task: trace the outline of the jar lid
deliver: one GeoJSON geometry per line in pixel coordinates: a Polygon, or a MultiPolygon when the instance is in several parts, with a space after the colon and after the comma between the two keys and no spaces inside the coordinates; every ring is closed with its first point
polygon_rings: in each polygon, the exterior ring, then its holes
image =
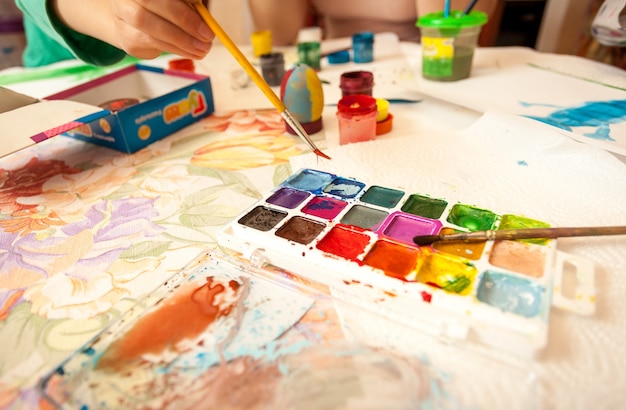
{"type": "Polygon", "coordinates": [[[345,50],[340,51],[336,52],[330,54],[329,53],[327,57],[329,65],[330,64],[341,64],[346,63],[350,61],[350,55],[349,51],[345,50]]]}
{"type": "Polygon", "coordinates": [[[322,38],[322,32],[321,28],[317,26],[307,27],[299,30],[297,43],[321,42],[322,38]]]}
{"type": "Polygon", "coordinates": [[[352,41],[356,43],[373,43],[374,39],[374,33],[372,32],[359,32],[352,35],[352,41]]]}
{"type": "Polygon", "coordinates": [[[262,63],[283,63],[284,61],[283,53],[281,52],[271,52],[273,53],[268,53],[260,55],[259,57],[262,63]]]}
{"type": "Polygon", "coordinates": [[[391,131],[393,124],[393,116],[390,112],[385,119],[376,123],[376,135],[380,135],[385,134],[391,131]]]}
{"type": "Polygon", "coordinates": [[[420,17],[416,23],[416,27],[420,27],[439,29],[459,29],[484,25],[488,19],[486,13],[479,11],[472,11],[465,15],[463,11],[456,10],[450,11],[449,17],[444,17],[444,12],[442,11],[427,14],[420,17]]]}
{"type": "Polygon", "coordinates": [[[341,74],[340,81],[340,88],[347,91],[364,89],[365,88],[372,88],[374,84],[374,80],[373,73],[369,71],[352,71],[350,72],[346,72],[341,74]]]}
{"type": "Polygon", "coordinates": [[[378,111],[377,110],[376,99],[370,96],[361,94],[354,94],[343,97],[339,101],[337,107],[339,113],[344,113],[354,115],[363,115],[378,111]]]}

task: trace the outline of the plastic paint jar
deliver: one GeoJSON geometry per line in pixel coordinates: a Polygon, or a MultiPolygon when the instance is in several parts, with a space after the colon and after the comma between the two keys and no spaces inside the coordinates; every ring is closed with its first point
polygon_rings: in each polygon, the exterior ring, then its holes
{"type": "Polygon", "coordinates": [[[250,37],[254,56],[258,57],[264,54],[272,53],[272,38],[271,31],[267,30],[263,30],[261,31],[257,31],[252,33],[250,37]]]}
{"type": "Polygon", "coordinates": [[[348,50],[342,50],[329,54],[328,53],[327,59],[329,64],[342,64],[347,63],[351,60],[350,54],[348,50]]]}
{"type": "Polygon", "coordinates": [[[377,122],[380,122],[386,119],[389,114],[388,110],[389,106],[389,101],[385,99],[381,98],[375,98],[377,106],[377,111],[378,113],[377,118],[377,122]]]}
{"type": "Polygon", "coordinates": [[[271,86],[279,86],[285,74],[284,60],[283,53],[277,52],[272,53],[264,54],[260,55],[260,62],[262,71],[262,75],[265,81],[271,86]]]}
{"type": "Polygon", "coordinates": [[[389,111],[389,101],[385,99],[381,98],[375,98],[377,107],[376,130],[376,135],[381,135],[390,132],[392,128],[393,122],[393,117],[389,111]]]}
{"type": "Polygon", "coordinates": [[[370,32],[360,32],[362,33],[357,33],[352,36],[353,59],[355,63],[365,63],[373,61],[373,53],[374,33],[370,32]]]}
{"type": "Polygon", "coordinates": [[[312,68],[317,71],[321,70],[321,47],[320,43],[307,42],[305,43],[300,43],[297,45],[298,61],[299,63],[308,65],[312,68]]]}
{"type": "Polygon", "coordinates": [[[308,27],[300,30],[298,34],[297,49],[299,63],[307,65],[317,71],[321,70],[321,45],[322,33],[320,27],[308,27]]]}
{"type": "Polygon", "coordinates": [[[359,94],[345,96],[338,102],[336,115],[337,115],[339,127],[339,141],[341,145],[372,140],[376,137],[376,124],[377,110],[376,99],[370,96],[359,94]]]}
{"type": "Polygon", "coordinates": [[[464,15],[462,11],[452,11],[448,17],[443,17],[443,12],[431,13],[420,17],[416,24],[421,29],[422,59],[422,74],[425,79],[440,81],[455,81],[470,77],[473,56],[482,27],[487,21],[487,14],[476,10],[464,15]]]}
{"type": "Polygon", "coordinates": [[[371,96],[374,84],[374,80],[373,73],[368,71],[353,71],[344,73],[340,77],[340,87],[342,91],[342,98],[349,95],[360,94],[371,96]]]}

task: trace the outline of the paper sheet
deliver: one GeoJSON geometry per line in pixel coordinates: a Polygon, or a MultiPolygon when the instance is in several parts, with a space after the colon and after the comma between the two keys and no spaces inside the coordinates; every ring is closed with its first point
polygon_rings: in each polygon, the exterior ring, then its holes
{"type": "Polygon", "coordinates": [[[494,108],[518,115],[532,117],[553,125],[570,138],[626,156],[626,77],[623,70],[576,56],[558,56],[536,52],[531,49],[518,47],[476,50],[471,76],[467,79],[449,83],[425,80],[421,76],[421,50],[417,44],[404,44],[403,49],[416,74],[416,89],[423,93],[481,112],[494,108]]]}

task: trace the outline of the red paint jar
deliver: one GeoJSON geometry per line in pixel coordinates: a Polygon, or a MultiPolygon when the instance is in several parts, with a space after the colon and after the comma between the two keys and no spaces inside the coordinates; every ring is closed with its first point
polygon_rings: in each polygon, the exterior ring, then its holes
{"type": "Polygon", "coordinates": [[[340,87],[342,91],[342,96],[344,97],[348,95],[361,94],[371,96],[374,84],[373,73],[368,71],[355,71],[351,72],[347,72],[342,74],[340,78],[340,87]]]}
{"type": "Polygon", "coordinates": [[[359,94],[344,96],[338,103],[337,117],[339,124],[339,140],[341,145],[357,142],[372,140],[376,137],[376,126],[377,108],[376,99],[370,96],[359,94]]]}

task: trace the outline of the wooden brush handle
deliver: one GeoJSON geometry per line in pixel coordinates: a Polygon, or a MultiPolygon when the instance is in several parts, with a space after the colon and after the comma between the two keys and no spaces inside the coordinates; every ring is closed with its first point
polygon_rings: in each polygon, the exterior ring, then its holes
{"type": "Polygon", "coordinates": [[[481,231],[464,234],[459,234],[443,235],[444,240],[447,240],[449,236],[456,236],[456,240],[507,240],[520,239],[543,238],[550,239],[562,237],[593,236],[618,235],[626,234],[626,226],[612,226],[608,227],[568,227],[546,228],[513,229],[481,231]]]}

